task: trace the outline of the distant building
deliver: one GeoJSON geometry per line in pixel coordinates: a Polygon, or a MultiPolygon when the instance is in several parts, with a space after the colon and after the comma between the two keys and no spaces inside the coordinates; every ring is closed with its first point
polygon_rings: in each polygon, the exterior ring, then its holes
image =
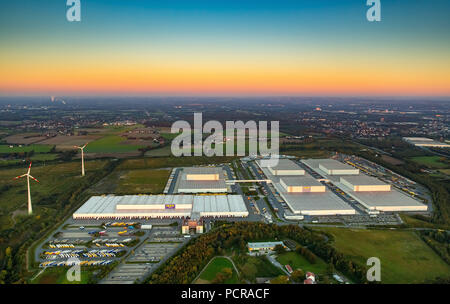
{"type": "Polygon", "coordinates": [[[270,252],[274,250],[275,246],[280,245],[284,247],[284,248],[288,248],[284,245],[284,243],[280,241],[276,242],[252,242],[247,244],[247,246],[250,252],[270,252]]]}
{"type": "Polygon", "coordinates": [[[430,147],[445,148],[449,148],[450,144],[440,142],[429,138],[421,137],[403,137],[403,140],[409,143],[418,147],[430,147]]]}

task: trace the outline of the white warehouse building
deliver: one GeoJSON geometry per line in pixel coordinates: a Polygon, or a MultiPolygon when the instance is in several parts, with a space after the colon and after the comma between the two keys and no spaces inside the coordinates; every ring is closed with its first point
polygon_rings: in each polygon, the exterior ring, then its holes
{"type": "Polygon", "coordinates": [[[279,159],[277,165],[273,166],[269,166],[268,169],[271,173],[272,175],[279,176],[293,176],[304,175],[305,171],[301,168],[294,162],[292,160],[286,159],[279,159]]]}
{"type": "Polygon", "coordinates": [[[312,192],[325,192],[326,188],[325,186],[309,175],[303,176],[290,176],[288,177],[284,176],[280,178],[280,183],[283,187],[288,193],[312,192]]]}
{"type": "Polygon", "coordinates": [[[188,194],[201,193],[224,193],[228,192],[228,190],[225,179],[223,168],[219,167],[188,167],[182,169],[178,177],[176,184],[176,193],[184,193],[188,194]]]}
{"type": "Polygon", "coordinates": [[[379,191],[391,191],[391,185],[383,182],[376,178],[360,174],[362,175],[340,177],[340,182],[356,192],[379,191]]]}
{"type": "Polygon", "coordinates": [[[116,196],[110,195],[108,196],[93,196],[80,207],[73,215],[73,219],[121,219],[144,218],[182,218],[191,217],[193,213],[200,216],[207,217],[248,217],[248,211],[241,195],[203,195],[199,196],[191,195],[134,195],[116,196]]]}

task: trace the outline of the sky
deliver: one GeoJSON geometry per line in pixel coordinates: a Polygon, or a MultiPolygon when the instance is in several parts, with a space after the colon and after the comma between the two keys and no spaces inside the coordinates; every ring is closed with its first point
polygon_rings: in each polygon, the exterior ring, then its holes
{"type": "Polygon", "coordinates": [[[0,0],[0,96],[82,96],[86,95],[125,96],[326,96],[450,96],[450,0],[381,0],[381,22],[368,22],[366,0],[257,0],[148,0],[81,0],[81,22],[68,22],[66,18],[66,0],[26,0],[14,1],[0,0]]]}

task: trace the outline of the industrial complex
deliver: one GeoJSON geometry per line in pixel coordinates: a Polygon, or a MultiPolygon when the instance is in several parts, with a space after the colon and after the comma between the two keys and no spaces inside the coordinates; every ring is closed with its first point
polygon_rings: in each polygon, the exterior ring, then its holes
{"type": "Polygon", "coordinates": [[[350,165],[344,164],[336,160],[324,159],[308,159],[301,162],[321,176],[324,181],[328,181],[338,187],[364,207],[368,213],[373,214],[382,211],[388,212],[403,211],[427,211],[428,206],[402,193],[398,190],[383,182],[376,178],[364,174],[350,165]]]}
{"type": "Polygon", "coordinates": [[[329,190],[321,183],[308,174],[293,161],[288,159],[280,159],[277,167],[282,163],[283,169],[282,174],[288,174],[284,175],[279,174],[276,176],[272,174],[273,168],[262,166],[262,161],[255,161],[267,177],[272,183],[275,188],[294,214],[309,215],[327,215],[350,214],[356,214],[355,209],[343,201],[329,190]]]}
{"type": "Polygon", "coordinates": [[[450,144],[444,142],[440,142],[429,138],[421,137],[403,137],[403,140],[415,146],[420,147],[427,147],[446,148],[450,148],[450,144]]]}

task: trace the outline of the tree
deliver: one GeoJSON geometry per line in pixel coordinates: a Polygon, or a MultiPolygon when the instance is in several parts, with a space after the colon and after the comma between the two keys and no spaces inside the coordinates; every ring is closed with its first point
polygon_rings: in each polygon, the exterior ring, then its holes
{"type": "Polygon", "coordinates": [[[279,244],[274,247],[274,251],[278,254],[281,254],[286,252],[286,249],[281,245],[279,244]]]}
{"type": "Polygon", "coordinates": [[[333,275],[335,273],[335,269],[332,263],[330,263],[327,265],[326,272],[329,275],[333,275]]]}
{"type": "Polygon", "coordinates": [[[281,275],[275,278],[270,281],[272,285],[273,284],[288,284],[289,282],[289,277],[286,275],[281,275]]]}
{"type": "Polygon", "coordinates": [[[299,269],[297,269],[291,273],[291,277],[289,278],[294,282],[298,282],[296,283],[302,282],[305,278],[305,274],[303,270],[299,269]]]}

